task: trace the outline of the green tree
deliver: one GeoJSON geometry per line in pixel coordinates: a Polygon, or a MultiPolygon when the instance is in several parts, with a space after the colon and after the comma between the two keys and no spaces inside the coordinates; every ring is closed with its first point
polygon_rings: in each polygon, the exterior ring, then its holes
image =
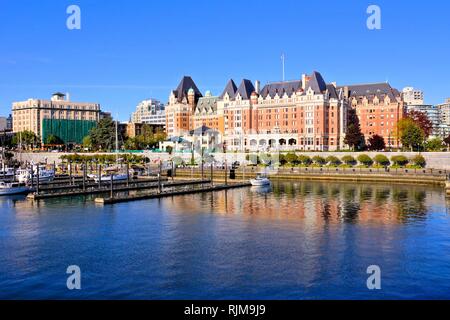
{"type": "Polygon", "coordinates": [[[391,159],[395,166],[402,167],[406,166],[409,162],[408,158],[404,157],[406,156],[398,155],[400,156],[393,156],[391,159]]]}
{"type": "Polygon", "coordinates": [[[87,136],[83,138],[83,142],[82,143],[84,148],[91,149],[92,147],[92,142],[90,136],[87,136]]]}
{"type": "Polygon", "coordinates": [[[326,165],[327,162],[325,158],[320,156],[316,156],[311,159],[315,162],[314,163],[320,166],[322,166],[326,165]]]}
{"type": "Polygon", "coordinates": [[[23,147],[27,149],[38,145],[39,143],[39,139],[37,135],[33,132],[28,130],[26,130],[15,134],[12,143],[17,146],[21,145],[23,147]]]}
{"type": "Polygon", "coordinates": [[[63,145],[64,143],[61,138],[55,135],[51,134],[46,139],[46,144],[49,145],[63,145]]]}
{"type": "Polygon", "coordinates": [[[338,166],[342,163],[341,162],[338,157],[332,156],[330,156],[326,158],[326,162],[331,166],[338,166]]]}
{"type": "Polygon", "coordinates": [[[351,109],[349,112],[348,117],[348,121],[349,125],[348,125],[346,133],[344,142],[353,150],[363,150],[365,146],[365,140],[364,136],[361,131],[360,122],[355,110],[351,109]]]}
{"type": "Polygon", "coordinates": [[[412,151],[415,149],[420,149],[423,145],[424,140],[425,138],[425,134],[421,128],[412,120],[408,118],[404,118],[398,123],[398,127],[400,135],[400,139],[403,146],[405,148],[411,149],[412,151]]]}
{"type": "Polygon", "coordinates": [[[433,138],[425,143],[425,148],[427,151],[434,152],[438,152],[443,151],[444,147],[444,142],[442,139],[438,138],[433,138]]]}
{"type": "MultiPolygon", "coordinates": [[[[92,146],[93,150],[105,150],[110,151],[115,149],[116,141],[116,132],[115,123],[109,118],[104,118],[99,121],[97,126],[90,131],[89,136],[92,146]]],[[[123,141],[123,135],[119,130],[119,141],[123,141]]]]}
{"type": "Polygon", "coordinates": [[[307,166],[311,165],[313,161],[312,161],[310,157],[305,155],[300,155],[298,158],[298,162],[302,165],[307,166]]]}
{"type": "Polygon", "coordinates": [[[375,163],[384,167],[386,167],[390,165],[390,161],[389,160],[385,155],[379,154],[380,155],[376,155],[374,158],[375,163]]]}
{"type": "Polygon", "coordinates": [[[426,159],[424,157],[420,155],[417,155],[411,159],[411,163],[418,167],[423,168],[426,166],[426,159]]]}
{"type": "Polygon", "coordinates": [[[356,161],[354,157],[349,155],[345,155],[347,156],[342,157],[342,161],[347,165],[352,166],[356,164],[356,161]]]}
{"type": "Polygon", "coordinates": [[[358,162],[367,167],[371,166],[373,164],[373,160],[367,155],[363,154],[359,156],[358,155],[357,161],[358,159],[358,162]]]}
{"type": "Polygon", "coordinates": [[[299,163],[299,157],[294,153],[288,153],[285,157],[286,162],[292,165],[298,165],[299,163]]]}

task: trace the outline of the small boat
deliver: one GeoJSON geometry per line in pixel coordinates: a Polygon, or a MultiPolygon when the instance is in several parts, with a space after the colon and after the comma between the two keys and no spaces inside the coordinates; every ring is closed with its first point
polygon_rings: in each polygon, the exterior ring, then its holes
{"type": "MultiPolygon", "coordinates": [[[[21,183],[29,183],[33,178],[33,182],[37,182],[37,168],[33,166],[33,169],[24,169],[18,170],[16,176],[17,180],[21,183]],[[34,172],[33,177],[32,179],[32,172],[34,172]]],[[[39,182],[41,183],[50,182],[54,180],[55,176],[55,171],[53,170],[47,170],[44,166],[40,166],[39,169],[39,182]]]]}
{"type": "Polygon", "coordinates": [[[111,180],[111,175],[113,181],[126,181],[128,178],[127,174],[114,174],[110,175],[101,175],[101,177],[99,180],[98,175],[91,175],[91,177],[96,181],[94,182],[98,183],[100,179],[101,182],[110,182],[111,180]]]}
{"type": "Polygon", "coordinates": [[[25,184],[23,183],[16,182],[8,183],[4,182],[0,182],[0,196],[11,195],[16,195],[29,193],[33,190],[25,184]]]}
{"type": "Polygon", "coordinates": [[[0,180],[4,181],[8,180],[8,181],[13,179],[14,177],[14,170],[13,168],[9,168],[5,166],[4,165],[2,169],[0,169],[0,180]]]}
{"type": "Polygon", "coordinates": [[[259,173],[255,179],[251,179],[250,182],[252,185],[253,186],[266,186],[271,185],[271,181],[264,175],[260,174],[259,173]]]}

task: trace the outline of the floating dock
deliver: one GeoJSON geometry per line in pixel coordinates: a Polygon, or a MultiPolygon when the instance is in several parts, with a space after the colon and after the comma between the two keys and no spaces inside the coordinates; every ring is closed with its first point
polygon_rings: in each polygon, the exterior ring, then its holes
{"type": "Polygon", "coordinates": [[[40,200],[54,198],[65,197],[86,196],[98,194],[115,193],[121,192],[138,191],[155,189],[164,188],[168,188],[201,185],[208,184],[212,181],[208,180],[196,180],[182,181],[170,182],[170,183],[161,181],[160,182],[153,180],[149,184],[148,180],[145,184],[140,183],[132,185],[127,186],[123,186],[117,187],[114,183],[114,186],[111,191],[111,187],[110,183],[103,183],[104,188],[92,188],[84,190],[72,190],[74,189],[78,189],[78,187],[73,187],[71,191],[51,192],[47,192],[50,190],[43,190],[38,193],[29,194],[27,198],[31,200],[40,200]]]}
{"type": "MultiPolygon", "coordinates": [[[[213,192],[227,190],[231,189],[242,188],[251,186],[251,183],[236,183],[232,184],[229,184],[201,186],[197,188],[177,190],[170,190],[139,195],[133,195],[104,198],[96,198],[95,203],[104,205],[107,204],[111,204],[142,200],[154,199],[184,195],[200,193],[213,192]]],[[[167,188],[168,184],[164,187],[167,188]]]]}

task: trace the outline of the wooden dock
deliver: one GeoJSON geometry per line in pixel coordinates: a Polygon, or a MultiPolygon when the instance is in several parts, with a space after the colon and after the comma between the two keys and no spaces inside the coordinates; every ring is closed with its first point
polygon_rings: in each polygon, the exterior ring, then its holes
{"type": "Polygon", "coordinates": [[[195,180],[168,182],[159,182],[154,180],[143,184],[132,184],[123,186],[119,186],[114,185],[113,189],[111,191],[111,185],[105,183],[102,188],[86,188],[86,190],[75,190],[73,187],[71,190],[67,191],[56,192],[55,193],[53,189],[52,192],[44,191],[38,193],[29,194],[27,198],[31,200],[41,200],[45,199],[65,197],[86,196],[100,194],[112,193],[135,191],[139,191],[163,188],[168,188],[201,185],[208,184],[212,181],[208,180],[195,180]]]}
{"type": "Polygon", "coordinates": [[[143,200],[154,199],[184,195],[200,193],[221,191],[226,190],[247,187],[252,185],[249,183],[235,183],[231,184],[227,184],[202,186],[198,188],[175,190],[170,190],[159,192],[155,192],[147,194],[122,196],[121,197],[97,198],[95,199],[95,203],[104,205],[107,204],[111,204],[143,200]]]}

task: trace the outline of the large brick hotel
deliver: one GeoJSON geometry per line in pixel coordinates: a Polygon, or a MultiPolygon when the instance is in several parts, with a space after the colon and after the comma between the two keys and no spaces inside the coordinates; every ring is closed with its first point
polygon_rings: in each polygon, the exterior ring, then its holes
{"type": "Polygon", "coordinates": [[[233,80],[229,80],[220,96],[213,96],[209,91],[203,96],[191,77],[183,77],[178,87],[171,92],[166,110],[166,124],[167,132],[170,137],[187,136],[194,134],[201,128],[201,133],[206,128],[217,133],[229,150],[243,151],[270,150],[336,151],[347,148],[344,141],[349,111],[351,108],[355,109],[359,118],[362,131],[367,139],[376,134],[383,136],[387,145],[396,146],[395,132],[396,122],[404,116],[404,104],[401,93],[386,83],[338,86],[334,83],[327,83],[319,72],[314,72],[310,75],[302,75],[300,80],[270,83],[261,88],[257,80],[254,85],[250,80],[243,79],[238,87],[233,80]]]}

